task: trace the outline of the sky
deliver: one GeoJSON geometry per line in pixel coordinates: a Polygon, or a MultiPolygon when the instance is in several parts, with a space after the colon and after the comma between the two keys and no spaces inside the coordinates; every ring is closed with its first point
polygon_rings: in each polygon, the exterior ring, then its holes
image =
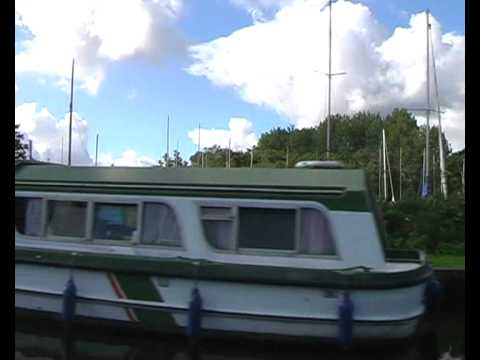
{"type": "MultiPolygon", "coordinates": [[[[72,145],[72,165],[93,165],[98,134],[98,164],[109,166],[153,166],[167,151],[167,118],[170,125],[169,152],[178,149],[185,160],[197,150],[200,130],[200,147],[227,146],[230,140],[233,150],[245,150],[255,145],[262,134],[272,128],[292,125],[298,128],[314,126],[325,119],[327,111],[328,33],[328,7],[325,0],[15,0],[15,122],[32,142],[34,158],[47,161],[67,162],[71,70],[75,58],[72,145]]],[[[463,150],[465,139],[465,10],[463,2],[456,0],[353,0],[337,0],[332,5],[332,72],[347,72],[332,79],[332,112],[350,114],[359,111],[372,111],[386,115],[395,108],[426,108],[426,8],[430,11],[433,52],[436,64],[443,130],[453,150],[463,150]]],[[[432,71],[431,76],[431,106],[437,108],[432,71]]],[[[417,112],[416,116],[419,126],[425,123],[425,113],[417,112]]],[[[437,115],[431,116],[431,125],[438,125],[437,115]]]]}

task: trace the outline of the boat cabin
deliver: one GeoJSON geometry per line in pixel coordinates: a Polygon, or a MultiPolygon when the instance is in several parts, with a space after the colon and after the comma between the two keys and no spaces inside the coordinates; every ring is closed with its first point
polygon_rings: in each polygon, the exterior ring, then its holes
{"type": "Polygon", "coordinates": [[[15,225],[17,246],[63,249],[114,254],[190,258],[243,264],[247,263],[296,267],[333,269],[359,266],[382,270],[386,265],[380,224],[376,220],[374,204],[368,192],[365,173],[361,170],[342,169],[331,164],[325,169],[315,163],[312,169],[305,165],[292,169],[230,169],[168,168],[76,167],[20,161],[15,167],[15,225]]]}

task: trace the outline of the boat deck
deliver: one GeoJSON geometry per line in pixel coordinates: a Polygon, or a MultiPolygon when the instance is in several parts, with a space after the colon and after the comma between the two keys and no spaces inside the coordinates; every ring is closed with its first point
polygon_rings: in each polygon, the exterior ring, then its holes
{"type": "Polygon", "coordinates": [[[412,270],[422,265],[417,262],[386,262],[386,266],[385,271],[388,272],[399,272],[412,270]]]}

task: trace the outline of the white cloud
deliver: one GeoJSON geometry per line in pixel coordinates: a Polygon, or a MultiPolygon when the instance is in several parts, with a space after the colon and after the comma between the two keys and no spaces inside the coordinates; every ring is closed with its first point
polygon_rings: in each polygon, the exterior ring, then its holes
{"type": "MultiPolygon", "coordinates": [[[[297,127],[314,126],[326,116],[327,78],[323,73],[328,71],[328,8],[324,7],[326,1],[293,0],[278,10],[271,20],[249,26],[236,31],[228,36],[190,47],[190,51],[194,61],[187,71],[194,75],[205,77],[217,85],[234,88],[245,101],[272,109],[282,115],[288,116],[297,127]]],[[[390,35],[377,20],[366,5],[339,0],[333,4],[332,72],[346,71],[347,75],[334,77],[332,88],[332,113],[349,113],[361,110],[377,111],[386,114],[396,107],[425,107],[426,41],[424,13],[413,15],[407,27],[399,27],[390,35]]],[[[463,35],[444,33],[438,21],[431,15],[432,30],[440,89],[440,103],[446,112],[444,116],[446,136],[456,148],[464,146],[464,134],[465,40],[463,35]]],[[[247,4],[252,2],[239,0],[235,2],[247,4]]]]}
{"type": "Polygon", "coordinates": [[[146,167],[151,166],[158,165],[158,161],[155,160],[147,156],[142,156],[138,154],[135,150],[129,149],[123,152],[121,158],[114,158],[111,153],[104,153],[99,156],[99,165],[104,166],[109,166],[113,165],[116,166],[139,167],[146,167]]]}
{"type": "Polygon", "coordinates": [[[184,45],[172,25],[181,13],[183,2],[180,0],[125,0],[121,1],[111,0],[85,0],[81,1],[69,0],[15,0],[16,25],[22,27],[31,34],[31,38],[20,43],[22,50],[16,54],[15,62],[16,72],[32,72],[50,76],[62,89],[68,89],[71,73],[72,58],[76,58],[75,78],[79,86],[92,94],[96,94],[101,83],[105,78],[108,64],[133,56],[145,56],[155,60],[160,60],[171,51],[176,51],[184,45]]]}
{"type": "MultiPolygon", "coordinates": [[[[26,135],[26,140],[32,140],[33,146],[33,157],[38,160],[56,162],[68,163],[68,143],[69,121],[69,113],[62,119],[57,119],[45,108],[37,110],[37,103],[25,103],[16,107],[15,112],[15,123],[20,125],[19,130],[26,135]],[[63,139],[63,157],[62,154],[62,137],[63,139]]],[[[76,113],[72,113],[72,165],[90,165],[92,162],[87,149],[88,133],[88,123],[76,113]]]]}
{"type": "MultiPolygon", "coordinates": [[[[15,124],[20,124],[19,130],[24,133],[26,142],[31,139],[33,143],[33,157],[37,160],[54,162],[68,164],[68,144],[69,122],[69,114],[65,114],[64,119],[57,119],[49,112],[47,108],[38,109],[38,105],[33,102],[21,104],[15,108],[15,124]]],[[[81,165],[85,166],[94,165],[94,160],[90,155],[87,147],[88,143],[88,122],[76,113],[72,113],[72,166],[81,165]]],[[[114,158],[111,153],[99,154],[99,165],[108,166],[113,164],[116,166],[148,166],[157,165],[158,162],[150,157],[138,154],[135,150],[129,149],[122,153],[121,158],[114,158]]]]}
{"type": "Polygon", "coordinates": [[[17,84],[15,80],[15,94],[18,90],[19,89],[17,84]]]}
{"type": "Polygon", "coordinates": [[[272,12],[279,9],[284,6],[292,2],[294,0],[230,0],[232,4],[248,12],[252,18],[253,22],[265,22],[272,12]]]}
{"type": "MultiPolygon", "coordinates": [[[[223,148],[228,148],[230,142],[231,149],[235,151],[243,151],[256,145],[258,140],[256,136],[251,122],[244,118],[234,117],[229,120],[229,129],[200,129],[200,142],[202,148],[211,147],[217,145],[223,148]]],[[[198,129],[194,129],[189,132],[188,135],[194,144],[198,146],[198,129]]]]}
{"type": "Polygon", "coordinates": [[[127,96],[128,100],[134,100],[137,96],[137,91],[135,88],[133,89],[129,92],[127,96]]]}

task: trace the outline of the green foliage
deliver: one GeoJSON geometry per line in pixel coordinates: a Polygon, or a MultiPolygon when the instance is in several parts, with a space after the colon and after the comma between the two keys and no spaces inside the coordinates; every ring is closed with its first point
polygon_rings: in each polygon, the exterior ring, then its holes
{"type": "Polygon", "coordinates": [[[419,248],[433,254],[456,255],[460,255],[464,254],[465,231],[465,201],[463,196],[451,196],[447,201],[439,196],[434,196],[426,200],[422,199],[411,199],[402,201],[394,204],[388,203],[383,204],[383,216],[385,223],[387,234],[389,247],[400,248],[419,248]]]}
{"type": "Polygon", "coordinates": [[[158,164],[163,167],[188,167],[188,163],[182,159],[181,155],[179,154],[181,153],[176,150],[174,150],[173,155],[173,157],[169,157],[167,153],[165,153],[162,159],[158,161],[158,164]]]}
{"type": "Polygon", "coordinates": [[[452,154],[447,158],[446,163],[447,181],[449,192],[451,195],[461,196],[463,193],[462,175],[463,169],[463,162],[465,155],[464,149],[462,151],[452,154]]]}
{"type": "MultiPolygon", "coordinates": [[[[374,192],[378,194],[383,187],[383,182],[379,174],[380,167],[379,156],[382,139],[382,128],[385,128],[389,164],[395,199],[418,199],[423,163],[423,152],[425,145],[425,128],[417,126],[415,116],[403,109],[396,109],[384,118],[377,114],[362,112],[351,115],[332,115],[331,120],[331,159],[342,161],[348,168],[362,168],[366,170],[369,184],[374,192]],[[401,180],[400,179],[400,148],[402,153],[401,180]]],[[[276,168],[292,167],[298,162],[304,160],[326,160],[326,124],[324,120],[320,125],[310,128],[296,129],[292,126],[285,128],[275,128],[261,135],[257,145],[253,150],[253,167],[276,168]]],[[[442,143],[446,159],[449,193],[456,194],[464,193],[461,178],[463,153],[452,154],[444,134],[442,134],[442,143]]],[[[190,159],[193,167],[202,166],[202,155],[204,167],[227,167],[229,149],[222,149],[218,145],[194,154],[190,159]]],[[[438,128],[432,127],[430,133],[431,155],[430,162],[432,171],[429,188],[437,195],[440,191],[440,182],[438,136],[438,128]]],[[[231,151],[231,167],[249,167],[251,159],[251,148],[244,152],[231,151]]]]}
{"type": "Polygon", "coordinates": [[[26,152],[27,146],[23,144],[24,139],[24,135],[18,131],[19,125],[15,125],[15,160],[19,160],[26,159],[26,152]]]}

